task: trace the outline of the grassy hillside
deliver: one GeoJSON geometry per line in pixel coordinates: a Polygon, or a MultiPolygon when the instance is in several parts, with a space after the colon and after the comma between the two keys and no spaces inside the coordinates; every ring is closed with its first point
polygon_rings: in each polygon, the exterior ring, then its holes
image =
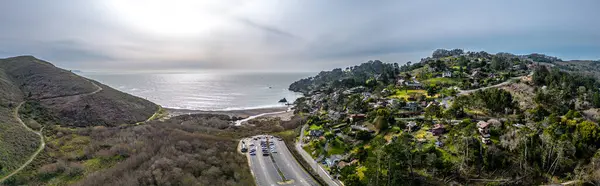
{"type": "Polygon", "coordinates": [[[101,125],[106,126],[115,126],[127,123],[134,123],[148,119],[158,110],[158,106],[151,102],[113,89],[94,81],[87,79],[65,70],[56,67],[49,63],[30,56],[21,56],[12,58],[0,59],[0,178],[9,174],[23,164],[33,154],[40,144],[40,139],[17,121],[16,108],[22,101],[28,101],[18,111],[26,125],[37,131],[43,127],[58,124],[64,126],[75,126],[80,127],[101,125]]]}
{"type": "Polygon", "coordinates": [[[97,89],[84,78],[68,71],[58,68],[47,62],[35,58],[31,56],[20,56],[6,59],[1,59],[0,64],[0,68],[4,69],[14,85],[19,87],[28,99],[39,99],[81,94],[91,92],[97,89]]]}
{"type": "Polygon", "coordinates": [[[77,75],[73,73],[56,67],[49,63],[30,56],[22,56],[10,58],[0,60],[0,68],[4,69],[6,73],[6,83],[18,88],[8,92],[14,92],[20,89],[19,93],[21,97],[29,101],[38,103],[53,116],[57,118],[57,124],[64,126],[74,126],[78,127],[91,126],[115,126],[128,123],[134,123],[145,120],[154,114],[157,110],[158,106],[151,102],[116,90],[96,82],[77,75]]]}
{"type": "Polygon", "coordinates": [[[22,93],[17,86],[14,86],[7,76],[4,70],[0,68],[0,178],[8,174],[13,170],[17,168],[28,159],[30,154],[34,152],[39,144],[39,138],[33,133],[28,131],[20,124],[19,124],[14,116],[14,110],[17,105],[23,98],[22,93]]]}
{"type": "Polygon", "coordinates": [[[159,107],[153,103],[143,99],[123,93],[94,81],[93,82],[100,86],[103,90],[93,95],[69,97],[64,97],[41,100],[40,103],[50,110],[58,118],[61,125],[66,126],[74,126],[78,127],[89,126],[117,126],[121,124],[129,124],[144,121],[153,115],[159,107]]]}

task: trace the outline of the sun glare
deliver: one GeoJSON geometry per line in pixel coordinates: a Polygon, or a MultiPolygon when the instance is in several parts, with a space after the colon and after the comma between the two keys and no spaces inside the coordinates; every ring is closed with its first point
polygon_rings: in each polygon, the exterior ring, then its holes
{"type": "Polygon", "coordinates": [[[219,19],[215,14],[214,6],[207,1],[181,0],[146,0],[142,1],[136,0],[111,0],[108,7],[115,12],[119,19],[123,21],[128,25],[147,33],[164,35],[169,36],[193,36],[208,31],[219,23],[219,19]]]}

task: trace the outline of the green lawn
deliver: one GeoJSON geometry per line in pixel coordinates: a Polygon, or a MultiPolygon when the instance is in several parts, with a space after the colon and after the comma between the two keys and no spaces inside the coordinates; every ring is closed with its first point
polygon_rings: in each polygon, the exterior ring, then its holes
{"type": "Polygon", "coordinates": [[[425,95],[428,93],[424,90],[398,90],[394,95],[390,96],[390,98],[403,99],[407,100],[410,96],[412,94],[421,95],[425,95]]]}
{"type": "Polygon", "coordinates": [[[424,83],[422,84],[426,84],[447,85],[456,85],[460,83],[461,82],[457,79],[453,78],[441,77],[436,77],[438,78],[433,78],[421,81],[424,83]]]}
{"type": "Polygon", "coordinates": [[[344,148],[340,147],[335,147],[331,146],[327,152],[328,157],[329,156],[338,154],[342,155],[340,154],[344,154],[344,150],[345,152],[344,148]]]}
{"type": "Polygon", "coordinates": [[[314,125],[311,125],[309,129],[312,130],[320,130],[324,127],[323,126],[319,126],[312,124],[314,125]]]}

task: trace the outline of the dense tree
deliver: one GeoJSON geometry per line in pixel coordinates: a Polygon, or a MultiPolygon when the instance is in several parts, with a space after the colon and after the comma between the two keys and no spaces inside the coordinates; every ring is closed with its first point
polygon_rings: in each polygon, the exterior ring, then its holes
{"type": "Polygon", "coordinates": [[[440,58],[452,56],[456,55],[460,55],[464,54],[464,50],[460,49],[454,49],[449,51],[449,50],[442,49],[438,49],[434,51],[432,55],[433,58],[440,58]]]}
{"type": "Polygon", "coordinates": [[[511,64],[509,62],[506,58],[497,56],[493,56],[495,57],[492,57],[492,60],[490,64],[490,67],[495,70],[500,71],[505,70],[510,67],[511,64]]]}
{"type": "Polygon", "coordinates": [[[588,121],[584,121],[578,125],[577,126],[577,130],[581,136],[583,141],[593,144],[600,142],[600,128],[596,123],[588,121]]]}
{"type": "Polygon", "coordinates": [[[474,93],[474,98],[478,100],[482,105],[485,108],[492,112],[497,113],[504,113],[507,109],[511,109],[516,108],[516,103],[513,99],[510,93],[502,89],[490,88],[491,89],[480,90],[474,93]]]}
{"type": "Polygon", "coordinates": [[[387,129],[390,125],[390,121],[394,119],[390,117],[390,112],[388,109],[382,108],[377,110],[377,116],[375,119],[375,125],[379,130],[383,130],[387,129]]]}

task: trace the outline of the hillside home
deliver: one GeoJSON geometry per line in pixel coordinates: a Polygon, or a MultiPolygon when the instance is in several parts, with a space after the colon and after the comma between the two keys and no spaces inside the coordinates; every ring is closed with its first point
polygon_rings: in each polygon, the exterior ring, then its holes
{"type": "Polygon", "coordinates": [[[364,114],[351,114],[349,117],[350,122],[354,122],[362,120],[366,118],[366,115],[364,114]]]}
{"type": "Polygon", "coordinates": [[[406,83],[406,86],[412,89],[422,89],[423,87],[424,86],[420,83],[414,82],[410,83],[406,83]]]}
{"type": "Polygon", "coordinates": [[[319,137],[324,135],[324,131],[322,130],[310,130],[309,133],[310,136],[315,137],[319,137]]]}
{"type": "Polygon", "coordinates": [[[489,133],[490,131],[490,123],[483,121],[479,121],[477,124],[478,130],[481,136],[481,139],[482,143],[487,144],[488,144],[491,142],[490,137],[491,137],[489,133]]]}
{"type": "Polygon", "coordinates": [[[442,135],[445,131],[445,127],[441,124],[436,124],[435,123],[434,128],[431,129],[431,133],[432,132],[434,136],[438,136],[442,135]]]}
{"type": "Polygon", "coordinates": [[[445,71],[442,73],[442,77],[444,77],[451,78],[452,76],[452,72],[450,71],[445,71]]]}
{"type": "Polygon", "coordinates": [[[481,79],[486,77],[486,75],[485,74],[481,72],[476,70],[476,71],[473,72],[470,77],[473,79],[481,79]]]}
{"type": "Polygon", "coordinates": [[[352,125],[351,128],[352,129],[358,131],[374,132],[374,131],[363,126],[356,125],[352,125]]]}
{"type": "Polygon", "coordinates": [[[403,79],[398,79],[396,83],[396,85],[401,86],[403,86],[404,85],[406,81],[403,79]]]}
{"type": "Polygon", "coordinates": [[[419,104],[417,102],[411,101],[412,102],[408,102],[404,108],[405,109],[410,111],[415,112],[419,110],[419,104]]]}
{"type": "Polygon", "coordinates": [[[416,122],[412,121],[411,121],[409,122],[408,122],[406,126],[406,130],[407,132],[411,132],[415,131],[419,129],[419,127],[416,122]]]}
{"type": "Polygon", "coordinates": [[[480,134],[488,134],[490,131],[490,123],[483,121],[479,121],[477,124],[478,130],[480,134]]]}

